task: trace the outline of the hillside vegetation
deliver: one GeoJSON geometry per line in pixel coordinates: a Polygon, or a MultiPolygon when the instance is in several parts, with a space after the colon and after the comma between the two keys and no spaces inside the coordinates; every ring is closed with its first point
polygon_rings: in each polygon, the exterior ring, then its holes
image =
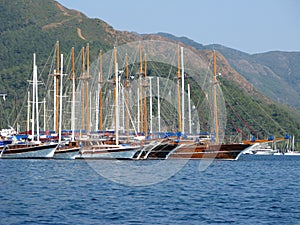
{"type": "MultiPolygon", "coordinates": [[[[16,127],[15,119],[24,102],[24,95],[27,91],[28,84],[32,71],[32,53],[37,52],[37,63],[39,68],[43,67],[55,45],[56,41],[60,41],[61,52],[67,55],[70,51],[71,47],[75,47],[75,52],[79,53],[81,48],[89,43],[91,47],[91,59],[95,59],[101,48],[104,52],[116,45],[120,45],[132,41],[136,41],[149,38],[168,40],[179,42],[187,48],[193,49],[208,65],[212,58],[212,46],[204,46],[186,38],[177,38],[171,35],[139,35],[135,33],[117,31],[100,19],[90,19],[80,12],[68,9],[53,0],[1,0],[0,17],[0,30],[1,36],[0,49],[0,74],[1,82],[0,93],[7,93],[7,101],[0,100],[1,116],[0,127],[4,128],[10,125],[16,127]]],[[[278,98],[280,102],[289,102],[292,106],[296,106],[299,99],[299,79],[297,75],[299,68],[299,53],[283,53],[279,52],[251,55],[220,46],[214,45],[214,49],[218,51],[217,59],[218,63],[218,70],[222,75],[219,79],[226,99],[228,120],[227,125],[227,135],[243,135],[245,139],[251,134],[263,138],[269,135],[281,136],[287,133],[293,134],[300,138],[300,113],[284,105],[277,104],[270,99],[278,98]],[[291,70],[289,75],[283,76],[287,70],[291,70]],[[267,94],[270,98],[267,97],[261,93],[267,94]],[[294,88],[290,86],[294,83],[294,88]]]]}

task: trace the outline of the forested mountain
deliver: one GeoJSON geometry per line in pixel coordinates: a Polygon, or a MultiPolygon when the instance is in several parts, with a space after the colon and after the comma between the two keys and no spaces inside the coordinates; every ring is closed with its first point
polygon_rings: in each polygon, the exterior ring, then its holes
{"type": "Polygon", "coordinates": [[[119,45],[129,41],[138,39],[137,35],[125,32],[120,32],[115,30],[106,23],[99,19],[90,19],[83,14],[77,11],[67,9],[53,0],[1,0],[0,15],[0,32],[1,36],[0,47],[0,78],[1,80],[0,93],[7,93],[6,101],[0,101],[1,113],[0,127],[14,126],[15,118],[24,100],[23,96],[26,91],[32,72],[32,56],[34,52],[37,54],[37,65],[41,69],[54,48],[56,41],[60,41],[61,53],[68,54],[73,46],[77,53],[88,43],[92,46],[90,51],[92,59],[98,53],[99,49],[107,50],[112,48],[115,45],[119,45]]]}
{"type": "MultiPolygon", "coordinates": [[[[47,60],[56,42],[59,41],[62,53],[69,53],[72,46],[78,54],[82,47],[89,43],[91,47],[91,58],[96,58],[101,48],[104,52],[110,50],[115,45],[117,46],[128,42],[146,39],[171,40],[178,42],[186,48],[193,49],[208,65],[212,58],[212,46],[204,46],[186,38],[177,38],[171,35],[141,35],[134,33],[117,31],[100,19],[91,19],[78,11],[70,10],[53,0],[1,0],[0,17],[0,32],[1,36],[0,47],[0,76],[1,82],[0,93],[7,93],[6,101],[0,100],[1,114],[0,127],[16,126],[15,119],[23,103],[28,84],[32,71],[32,53],[37,52],[37,64],[41,67],[47,60]]],[[[279,98],[280,103],[288,101],[292,106],[297,106],[299,91],[296,87],[297,81],[297,74],[299,70],[299,53],[289,53],[275,52],[251,55],[221,46],[215,45],[213,47],[217,52],[218,70],[222,75],[219,79],[226,99],[228,120],[228,133],[237,133],[237,131],[245,130],[245,134],[251,133],[258,136],[262,131],[264,137],[271,134],[279,135],[290,133],[300,137],[300,116],[299,112],[288,107],[274,102],[270,98],[274,99],[279,98]],[[290,70],[289,76],[283,76],[286,70],[290,70]],[[295,87],[290,88],[294,81],[295,87]],[[260,93],[265,93],[269,98],[260,93]]]]}

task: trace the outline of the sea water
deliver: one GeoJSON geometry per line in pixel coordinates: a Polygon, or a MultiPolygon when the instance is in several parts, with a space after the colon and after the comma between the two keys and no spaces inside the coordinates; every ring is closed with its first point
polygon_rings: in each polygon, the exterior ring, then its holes
{"type": "MultiPolygon", "coordinates": [[[[170,177],[153,184],[143,185],[122,184],[102,175],[85,160],[0,160],[0,224],[143,224],[300,224],[300,157],[292,156],[245,156],[236,161],[213,161],[206,169],[199,171],[199,160],[190,160],[179,170],[170,177]]],[[[153,161],[126,161],[128,168],[142,166],[158,168],[157,164],[163,162],[153,161]]],[[[97,164],[105,165],[111,162],[97,160],[97,164]]],[[[162,163],[175,163],[168,160],[162,163]]],[[[119,173],[120,178],[127,175],[119,173]]],[[[140,174],[146,173],[141,168],[140,174]]]]}

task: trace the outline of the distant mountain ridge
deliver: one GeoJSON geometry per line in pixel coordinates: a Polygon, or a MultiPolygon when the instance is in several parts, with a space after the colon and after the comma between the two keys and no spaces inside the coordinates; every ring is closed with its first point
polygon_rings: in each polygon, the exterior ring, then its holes
{"type": "Polygon", "coordinates": [[[223,46],[217,44],[205,46],[185,37],[177,37],[171,34],[163,33],[156,33],[158,35],[182,42],[193,47],[198,50],[214,49],[221,53],[227,60],[231,67],[235,69],[240,74],[243,76],[260,91],[272,99],[278,102],[290,105],[291,106],[300,109],[300,52],[293,52],[273,51],[264,53],[250,54],[223,46]]]}

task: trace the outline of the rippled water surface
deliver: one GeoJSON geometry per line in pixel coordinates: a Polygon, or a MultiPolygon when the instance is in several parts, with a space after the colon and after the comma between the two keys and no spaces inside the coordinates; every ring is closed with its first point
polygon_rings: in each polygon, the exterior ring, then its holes
{"type": "MultiPolygon", "coordinates": [[[[49,160],[0,160],[0,224],[159,224],[225,224],[229,223],[238,224],[300,224],[300,157],[270,156],[243,156],[237,161],[215,161],[203,172],[199,171],[199,160],[190,160],[180,171],[170,178],[157,184],[137,187],[124,185],[116,183],[99,175],[86,161],[76,160],[71,161],[49,160]]],[[[156,166],[157,161],[125,161],[130,166],[156,166]]],[[[95,163],[101,163],[100,159],[95,163]]]]}

